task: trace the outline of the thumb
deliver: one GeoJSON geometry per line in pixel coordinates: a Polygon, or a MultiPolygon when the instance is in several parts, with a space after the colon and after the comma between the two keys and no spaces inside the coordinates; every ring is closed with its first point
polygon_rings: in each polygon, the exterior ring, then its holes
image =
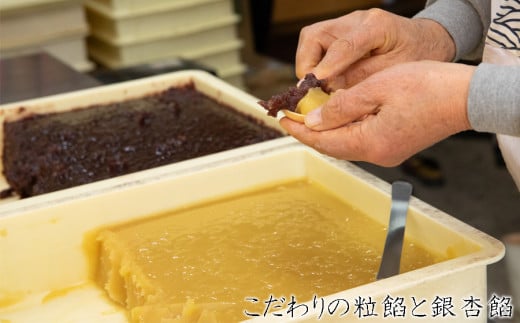
{"type": "Polygon", "coordinates": [[[320,131],[338,128],[353,122],[363,120],[366,116],[377,112],[379,105],[375,99],[369,95],[369,90],[364,83],[360,83],[353,87],[348,89],[340,89],[333,93],[328,101],[322,106],[308,113],[305,117],[305,125],[313,130],[320,131]]]}

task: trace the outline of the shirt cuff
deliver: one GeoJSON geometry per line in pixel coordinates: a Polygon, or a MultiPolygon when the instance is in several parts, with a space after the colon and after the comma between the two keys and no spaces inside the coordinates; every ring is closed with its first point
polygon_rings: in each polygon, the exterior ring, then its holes
{"type": "Polygon", "coordinates": [[[471,80],[468,99],[468,117],[470,124],[474,130],[516,136],[520,136],[520,92],[517,85],[520,84],[520,66],[508,66],[483,63],[477,67],[471,80]]]}
{"type": "Polygon", "coordinates": [[[462,0],[438,0],[414,16],[414,18],[421,18],[434,20],[443,26],[453,39],[456,47],[456,53],[454,61],[458,60],[475,50],[483,43],[483,25],[478,13],[472,5],[466,1],[462,0]]]}

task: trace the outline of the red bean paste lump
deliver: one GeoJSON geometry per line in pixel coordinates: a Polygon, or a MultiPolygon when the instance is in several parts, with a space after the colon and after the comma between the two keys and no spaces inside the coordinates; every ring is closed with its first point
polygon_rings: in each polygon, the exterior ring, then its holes
{"type": "Polygon", "coordinates": [[[13,191],[21,197],[28,197],[171,163],[260,142],[282,136],[281,132],[268,127],[257,120],[221,104],[197,91],[192,84],[179,88],[171,88],[160,93],[124,102],[93,106],[81,110],[30,116],[21,120],[4,123],[4,148],[3,155],[4,175],[13,191]]]}
{"type": "Polygon", "coordinates": [[[310,73],[305,76],[305,78],[298,87],[294,86],[288,88],[288,90],[282,93],[273,95],[269,100],[257,102],[268,111],[268,115],[275,117],[280,110],[287,109],[291,111],[295,111],[297,104],[307,93],[309,89],[319,87],[326,93],[330,93],[332,91],[328,88],[326,80],[318,80],[314,74],[310,73]]]}

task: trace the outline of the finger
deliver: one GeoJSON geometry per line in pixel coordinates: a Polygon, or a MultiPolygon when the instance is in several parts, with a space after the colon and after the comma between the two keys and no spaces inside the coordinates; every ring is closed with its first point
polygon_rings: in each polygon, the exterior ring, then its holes
{"type": "Polygon", "coordinates": [[[394,59],[395,54],[389,53],[390,54],[373,56],[360,60],[351,65],[341,76],[331,80],[327,84],[334,89],[351,87],[363,81],[375,73],[376,73],[396,64],[397,59],[394,59]]]}
{"type": "Polygon", "coordinates": [[[287,131],[287,133],[293,136],[297,139],[298,139],[304,143],[308,143],[310,142],[304,138],[310,138],[311,134],[315,131],[313,131],[304,125],[298,122],[296,122],[286,117],[284,117],[279,120],[281,126],[287,131]],[[303,141],[299,139],[300,138],[304,139],[303,140],[303,141]]]}
{"type": "Polygon", "coordinates": [[[320,132],[314,131],[301,124],[283,117],[280,121],[281,126],[292,136],[304,144],[324,154],[337,158],[347,160],[365,160],[367,157],[367,149],[362,136],[361,124],[355,124],[327,131],[320,132]]]}
{"type": "Polygon", "coordinates": [[[320,79],[325,78],[329,79],[343,73],[351,65],[369,54],[373,48],[374,41],[366,38],[367,31],[362,33],[356,31],[352,31],[342,37],[337,39],[330,44],[321,60],[312,71],[320,79]]]}
{"type": "Polygon", "coordinates": [[[377,96],[371,95],[372,89],[364,84],[361,83],[356,86],[349,89],[340,89],[333,93],[328,101],[323,106],[308,113],[305,118],[305,125],[315,131],[322,131],[336,128],[364,119],[368,114],[377,114],[379,105],[377,96]]]}
{"type": "Polygon", "coordinates": [[[310,72],[318,65],[327,49],[335,39],[332,35],[326,32],[329,24],[328,21],[325,21],[302,28],[299,37],[298,45],[296,50],[295,65],[296,74],[298,78],[303,78],[306,74],[310,72]]]}
{"type": "Polygon", "coordinates": [[[399,37],[395,30],[395,26],[401,24],[403,18],[378,9],[373,9],[363,12],[358,12],[333,20],[328,21],[319,28],[313,28],[303,35],[305,41],[299,55],[305,60],[305,49],[312,44],[320,43],[318,52],[316,48],[312,56],[312,62],[309,58],[308,64],[302,64],[300,73],[307,72],[313,72],[319,78],[333,78],[345,72],[349,66],[363,59],[372,56],[384,56],[393,49],[398,41],[399,37]]]}

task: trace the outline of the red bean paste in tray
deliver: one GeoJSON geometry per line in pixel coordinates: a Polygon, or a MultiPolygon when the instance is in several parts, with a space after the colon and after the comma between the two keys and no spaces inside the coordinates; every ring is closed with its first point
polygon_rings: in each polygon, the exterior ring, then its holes
{"type": "Polygon", "coordinates": [[[199,92],[191,84],[183,87],[168,89],[160,93],[133,100],[89,107],[68,112],[34,115],[4,124],[3,173],[12,191],[21,197],[28,197],[67,188],[133,172],[252,144],[282,136],[281,132],[266,126],[261,122],[215,101],[199,92]]]}

